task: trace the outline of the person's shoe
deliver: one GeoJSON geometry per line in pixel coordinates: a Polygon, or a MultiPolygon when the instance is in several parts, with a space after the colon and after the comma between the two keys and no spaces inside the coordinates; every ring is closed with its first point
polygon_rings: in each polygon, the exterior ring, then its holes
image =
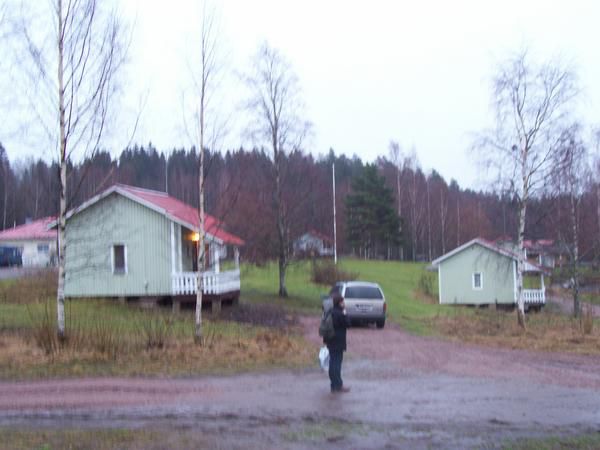
{"type": "Polygon", "coordinates": [[[336,392],[342,393],[346,393],[350,392],[350,388],[348,387],[342,387],[336,392]]]}

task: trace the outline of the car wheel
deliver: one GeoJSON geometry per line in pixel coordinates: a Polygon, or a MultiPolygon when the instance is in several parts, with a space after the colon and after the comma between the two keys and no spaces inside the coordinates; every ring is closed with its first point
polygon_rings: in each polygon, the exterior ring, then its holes
{"type": "Polygon", "coordinates": [[[381,320],[378,320],[376,323],[377,328],[381,329],[384,328],[385,324],[385,319],[381,320]]]}

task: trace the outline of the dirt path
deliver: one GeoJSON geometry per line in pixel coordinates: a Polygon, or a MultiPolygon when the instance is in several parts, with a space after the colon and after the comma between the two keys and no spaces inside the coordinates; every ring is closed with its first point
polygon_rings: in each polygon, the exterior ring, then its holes
{"type": "MultiPolygon", "coordinates": [[[[561,311],[566,314],[571,315],[573,314],[574,307],[572,298],[566,294],[560,295],[555,293],[548,296],[548,303],[554,305],[561,311]]],[[[593,304],[586,302],[582,302],[582,308],[589,308],[593,316],[600,317],[600,305],[593,304]]]]}
{"type": "MultiPolygon", "coordinates": [[[[369,328],[352,328],[348,336],[349,351],[344,366],[344,380],[352,389],[349,394],[329,395],[327,376],[316,367],[300,371],[283,371],[227,377],[207,377],[188,379],[95,379],[0,383],[0,426],[23,427],[89,427],[159,429],[172,438],[169,448],[188,447],[177,440],[179,430],[195,433],[204,446],[216,448],[306,448],[316,446],[330,448],[462,448],[498,447],[503,439],[561,433],[570,434],[600,429],[600,358],[560,354],[541,354],[523,351],[495,350],[411,336],[396,326],[387,326],[384,330],[369,328]]],[[[318,347],[316,318],[303,318],[302,323],[310,340],[318,347]]]]}

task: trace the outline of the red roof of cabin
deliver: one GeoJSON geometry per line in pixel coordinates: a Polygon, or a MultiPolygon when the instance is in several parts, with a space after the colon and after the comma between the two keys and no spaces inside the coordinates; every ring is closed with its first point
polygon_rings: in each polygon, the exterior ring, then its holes
{"type": "Polygon", "coordinates": [[[333,243],[333,239],[328,236],[313,229],[311,229],[305,234],[309,234],[325,242],[332,243],[333,243]]]}
{"type": "Polygon", "coordinates": [[[48,230],[48,225],[56,219],[55,217],[47,217],[35,221],[12,228],[4,230],[0,232],[0,241],[11,241],[16,240],[20,241],[27,240],[55,240],[57,237],[57,230],[48,230]]]}
{"type": "MultiPolygon", "coordinates": [[[[197,210],[175,198],[168,195],[167,193],[139,188],[132,186],[119,184],[117,187],[125,191],[131,195],[140,199],[142,203],[146,202],[164,210],[170,215],[174,217],[199,229],[200,224],[197,210]]],[[[245,242],[240,238],[223,230],[223,223],[209,214],[205,214],[205,231],[216,238],[228,244],[242,246],[245,242]]]]}

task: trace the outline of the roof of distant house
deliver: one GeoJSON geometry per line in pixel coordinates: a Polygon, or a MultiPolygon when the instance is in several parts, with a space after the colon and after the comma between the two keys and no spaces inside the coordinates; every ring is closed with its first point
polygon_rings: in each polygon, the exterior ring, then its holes
{"type": "Polygon", "coordinates": [[[57,219],[54,217],[47,217],[35,221],[4,230],[0,232],[0,241],[15,241],[38,240],[55,240],[57,237],[57,230],[48,230],[49,223],[50,224],[57,219]]]}
{"type": "Polygon", "coordinates": [[[332,243],[333,243],[333,239],[330,237],[313,229],[306,232],[305,235],[308,234],[321,240],[325,242],[332,243]]]}
{"type": "MultiPolygon", "coordinates": [[[[506,256],[514,260],[518,260],[519,256],[515,253],[505,248],[501,248],[493,242],[487,240],[482,238],[475,238],[468,242],[441,256],[432,262],[432,266],[436,266],[443,261],[464,250],[476,244],[502,255],[506,256]]],[[[544,272],[545,270],[537,264],[534,264],[525,260],[524,263],[524,272],[544,272]]]]}
{"type": "MultiPolygon", "coordinates": [[[[85,202],[80,206],[69,212],[68,217],[78,213],[113,193],[118,193],[161,214],[193,231],[199,232],[200,224],[197,209],[180,201],[164,192],[152,190],[121,184],[116,184],[96,196],[85,202]]],[[[242,246],[245,242],[240,238],[224,230],[224,223],[209,214],[205,214],[205,229],[206,233],[227,244],[242,246]]]]}
{"type": "Polygon", "coordinates": [[[553,239],[541,239],[537,240],[524,240],[523,243],[524,248],[528,249],[541,248],[545,248],[554,246],[555,242],[553,239]]]}

